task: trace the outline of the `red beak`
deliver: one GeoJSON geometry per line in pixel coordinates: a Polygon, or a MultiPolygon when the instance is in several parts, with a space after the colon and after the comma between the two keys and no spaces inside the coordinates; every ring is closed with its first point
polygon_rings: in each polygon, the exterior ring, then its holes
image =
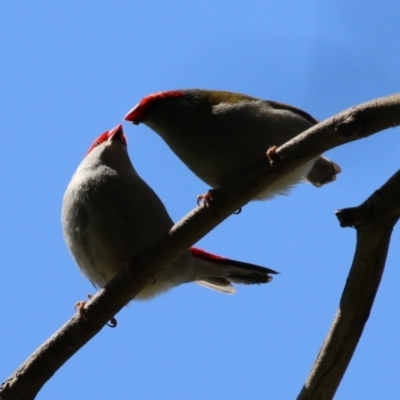
{"type": "Polygon", "coordinates": [[[125,121],[131,122],[136,125],[138,125],[142,119],[143,116],[142,113],[141,109],[140,104],[138,104],[128,112],[124,118],[125,121]]]}
{"type": "Polygon", "coordinates": [[[116,126],[116,127],[109,131],[108,135],[108,139],[109,141],[113,140],[117,140],[121,142],[122,143],[124,143],[124,134],[122,126],[122,124],[120,124],[116,126]]]}

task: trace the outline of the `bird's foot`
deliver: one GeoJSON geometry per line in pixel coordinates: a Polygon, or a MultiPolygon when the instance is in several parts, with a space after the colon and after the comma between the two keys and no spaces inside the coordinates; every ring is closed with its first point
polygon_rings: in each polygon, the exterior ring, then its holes
{"type": "MultiPolygon", "coordinates": [[[[81,317],[85,319],[86,319],[86,315],[85,306],[87,303],[87,301],[80,301],[76,302],[74,307],[75,311],[78,311],[81,317]]],[[[94,295],[88,294],[87,296],[89,299],[90,300],[93,296],[94,295]]]]}
{"type": "MultiPolygon", "coordinates": [[[[198,195],[197,199],[197,203],[199,207],[204,205],[211,208],[211,207],[215,207],[215,206],[215,202],[213,205],[213,203],[215,199],[216,193],[219,193],[214,189],[210,189],[206,194],[198,195]]],[[[239,209],[234,212],[235,215],[240,214],[242,210],[240,207],[239,209]]],[[[214,208],[214,212],[215,210],[215,208],[214,208]]]]}
{"type": "Polygon", "coordinates": [[[267,150],[266,154],[269,161],[272,167],[273,166],[277,164],[278,159],[276,151],[277,150],[277,146],[272,146],[267,150]]]}
{"type": "MultiPolygon", "coordinates": [[[[81,301],[76,302],[74,308],[78,311],[80,315],[83,319],[87,320],[86,315],[85,306],[87,303],[88,302],[83,300],[81,301]]],[[[113,328],[117,326],[117,320],[114,318],[116,317],[112,317],[106,325],[113,328]]],[[[91,298],[92,300],[93,295],[89,294],[87,295],[90,301],[91,298]]]]}
{"type": "Polygon", "coordinates": [[[199,206],[205,205],[207,207],[213,206],[212,205],[214,191],[215,190],[211,189],[205,194],[198,195],[197,200],[198,207],[199,206]]]}

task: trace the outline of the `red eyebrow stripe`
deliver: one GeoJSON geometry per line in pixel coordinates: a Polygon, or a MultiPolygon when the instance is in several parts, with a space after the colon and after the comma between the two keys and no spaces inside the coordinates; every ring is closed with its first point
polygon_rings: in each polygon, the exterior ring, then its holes
{"type": "Polygon", "coordinates": [[[146,107],[152,102],[157,99],[165,99],[177,97],[181,97],[185,95],[185,92],[182,90],[176,90],[172,91],[169,91],[159,92],[152,94],[149,95],[145,97],[140,101],[139,106],[144,108],[146,107]]]}
{"type": "Polygon", "coordinates": [[[145,116],[152,104],[158,100],[168,99],[177,97],[181,97],[185,95],[185,92],[182,90],[175,90],[173,91],[167,91],[154,93],[149,95],[145,97],[132,109],[125,115],[124,120],[138,124],[143,120],[145,116]]]}

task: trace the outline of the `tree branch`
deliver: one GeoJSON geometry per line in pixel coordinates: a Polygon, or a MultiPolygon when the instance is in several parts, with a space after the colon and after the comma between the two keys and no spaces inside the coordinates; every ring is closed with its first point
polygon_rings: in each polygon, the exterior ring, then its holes
{"type": "Polygon", "coordinates": [[[284,174],[326,150],[400,124],[400,95],[394,95],[354,107],[313,127],[284,145],[277,149],[274,159],[274,167],[271,167],[267,157],[241,176],[232,185],[214,191],[213,207],[198,207],[172,228],[169,234],[153,245],[135,261],[135,275],[129,277],[125,268],[92,298],[85,307],[86,315],[85,320],[77,313],[25,361],[0,387],[0,400],[24,400],[33,399],[45,383],[69,358],[102,329],[105,324],[116,314],[138,293],[149,283],[149,276],[153,276],[235,211],[246,204],[260,192],[265,186],[279,179],[284,174]]]}
{"type": "Polygon", "coordinates": [[[392,231],[400,216],[400,169],[378,190],[374,193],[362,204],[355,208],[341,210],[337,212],[338,218],[342,226],[355,226],[357,233],[357,244],[354,258],[342,296],[339,307],[329,332],[314,364],[306,383],[298,396],[297,400],[324,399],[332,399],[349,364],[369,316],[380,282],[384,269],[392,231]],[[343,223],[343,214],[346,218],[343,223]]]}

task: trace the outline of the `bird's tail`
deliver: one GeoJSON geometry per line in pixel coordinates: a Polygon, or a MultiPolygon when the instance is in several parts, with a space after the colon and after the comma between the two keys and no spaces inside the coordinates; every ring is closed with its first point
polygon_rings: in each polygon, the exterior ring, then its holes
{"type": "Polygon", "coordinates": [[[195,260],[195,273],[196,277],[195,282],[203,286],[223,293],[230,294],[235,293],[235,289],[231,283],[246,284],[257,284],[268,283],[274,278],[269,274],[278,274],[274,270],[256,265],[229,259],[218,256],[197,248],[192,247],[190,251],[195,260]]]}
{"type": "Polygon", "coordinates": [[[323,156],[320,156],[314,164],[310,171],[306,177],[306,179],[316,187],[320,187],[327,183],[332,182],[336,180],[336,175],[340,173],[341,169],[339,165],[323,156]]]}

